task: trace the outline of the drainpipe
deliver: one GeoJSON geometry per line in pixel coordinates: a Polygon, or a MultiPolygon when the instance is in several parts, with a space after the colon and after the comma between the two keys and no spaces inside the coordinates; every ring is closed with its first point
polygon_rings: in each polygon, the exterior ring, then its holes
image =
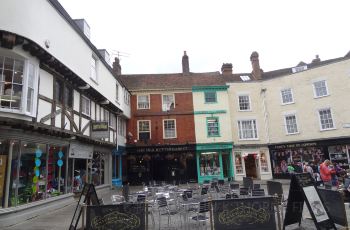
{"type": "MultiPolygon", "coordinates": [[[[13,146],[14,143],[10,140],[9,153],[8,158],[6,179],[5,192],[4,208],[6,208],[8,207],[9,193],[10,182],[11,170],[12,170],[11,167],[12,160],[13,146]]],[[[16,182],[17,184],[17,179],[16,182]]]]}
{"type": "Polygon", "coordinates": [[[260,93],[262,97],[263,105],[264,118],[265,130],[267,144],[270,143],[269,126],[268,114],[266,106],[266,90],[268,89],[264,88],[261,88],[261,92],[260,93]]]}

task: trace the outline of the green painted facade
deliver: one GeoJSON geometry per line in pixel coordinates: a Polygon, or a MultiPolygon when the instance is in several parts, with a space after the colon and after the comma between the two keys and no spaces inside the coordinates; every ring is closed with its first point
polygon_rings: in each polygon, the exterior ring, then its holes
{"type": "Polygon", "coordinates": [[[213,143],[197,144],[196,147],[197,174],[198,176],[198,183],[202,184],[205,180],[209,180],[210,181],[213,179],[226,179],[229,177],[233,177],[234,175],[233,165],[232,160],[232,149],[233,145],[232,141],[227,143],[213,143]],[[212,153],[217,153],[218,155],[218,159],[219,163],[220,173],[213,175],[205,175],[201,174],[201,161],[201,157],[203,153],[209,154],[212,153]],[[224,171],[226,172],[225,174],[224,176],[224,171]]]}

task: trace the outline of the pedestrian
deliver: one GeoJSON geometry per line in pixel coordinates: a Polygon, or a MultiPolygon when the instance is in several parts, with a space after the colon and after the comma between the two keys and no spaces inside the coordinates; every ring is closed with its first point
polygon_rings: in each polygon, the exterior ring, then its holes
{"type": "Polygon", "coordinates": [[[293,174],[294,172],[294,166],[293,168],[292,164],[289,163],[287,168],[289,173],[289,174],[293,174]]]}
{"type": "Polygon", "coordinates": [[[325,186],[332,186],[332,174],[336,173],[335,172],[335,170],[330,168],[329,167],[331,163],[327,158],[320,166],[320,175],[323,182],[325,186]]]}

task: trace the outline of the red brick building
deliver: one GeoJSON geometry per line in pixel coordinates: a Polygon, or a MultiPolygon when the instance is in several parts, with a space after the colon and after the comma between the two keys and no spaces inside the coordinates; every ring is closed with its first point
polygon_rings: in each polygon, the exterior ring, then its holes
{"type": "Polygon", "coordinates": [[[131,119],[129,120],[127,128],[128,136],[126,152],[127,154],[123,168],[128,181],[135,184],[143,182],[147,183],[152,181],[183,182],[191,180],[197,181],[197,169],[195,155],[195,132],[192,93],[192,86],[211,85],[216,85],[223,81],[222,77],[219,72],[205,73],[190,73],[189,68],[188,57],[185,53],[182,59],[183,72],[172,74],[151,74],[129,75],[122,75],[122,80],[131,93],[131,119]]]}

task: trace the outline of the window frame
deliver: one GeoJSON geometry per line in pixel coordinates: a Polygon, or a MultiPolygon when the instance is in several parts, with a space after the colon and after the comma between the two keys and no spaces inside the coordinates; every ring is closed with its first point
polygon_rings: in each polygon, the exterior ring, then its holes
{"type": "MultiPolygon", "coordinates": [[[[39,75],[39,65],[25,57],[14,53],[7,53],[5,50],[3,53],[0,47],[1,54],[0,52],[0,57],[2,57],[5,63],[5,58],[13,59],[13,61],[19,61],[23,63],[22,82],[21,86],[22,86],[21,94],[20,99],[20,104],[19,109],[13,108],[0,107],[0,112],[6,112],[16,114],[21,114],[26,115],[31,117],[35,117],[36,115],[38,103],[37,103],[39,87],[38,83],[39,75]],[[31,107],[30,111],[28,111],[28,103],[29,73],[29,65],[32,65],[34,73],[33,80],[33,92],[30,105],[31,107]]],[[[16,71],[14,70],[15,66],[12,67],[12,72],[16,71]]],[[[4,62],[1,68],[5,70],[4,66],[4,62]]],[[[13,75],[11,83],[13,84],[13,75]]],[[[18,83],[14,85],[19,85],[18,83]]],[[[5,80],[1,82],[5,82],[5,80]]]]}
{"type": "Polygon", "coordinates": [[[297,117],[295,113],[287,113],[289,114],[284,114],[284,123],[285,127],[286,135],[292,135],[299,134],[300,132],[299,130],[297,117]],[[290,116],[294,116],[295,120],[296,132],[291,133],[287,132],[290,130],[288,130],[287,117],[292,117],[290,116]]]}
{"type": "Polygon", "coordinates": [[[208,138],[213,137],[220,137],[220,124],[219,117],[215,117],[214,116],[210,117],[206,117],[206,126],[207,136],[208,138]],[[210,135],[209,130],[209,123],[208,121],[212,119],[216,119],[217,125],[217,134],[210,135]]]}
{"type": "Polygon", "coordinates": [[[217,103],[217,92],[212,90],[207,90],[209,91],[204,91],[204,103],[206,104],[210,104],[217,103]],[[215,97],[215,101],[207,101],[206,93],[207,95],[209,93],[214,93],[215,97]]]}
{"type": "Polygon", "coordinates": [[[241,119],[237,120],[238,134],[238,139],[243,141],[250,140],[259,140],[259,132],[257,119],[253,119],[253,118],[251,119],[241,119]],[[253,134],[256,133],[256,137],[250,138],[243,138],[243,131],[241,123],[242,122],[244,121],[248,121],[252,122],[255,121],[255,133],[253,128],[253,134]]]}
{"type": "Polygon", "coordinates": [[[139,110],[150,109],[150,95],[148,94],[139,94],[141,95],[137,95],[137,109],[139,110]],[[146,96],[148,99],[148,108],[140,108],[139,105],[139,97],[142,96],[146,96]]]}
{"type": "Polygon", "coordinates": [[[91,100],[87,97],[83,95],[81,97],[81,113],[85,115],[90,117],[91,115],[91,100]],[[88,102],[89,106],[89,114],[85,113],[85,111],[83,111],[83,104],[84,106],[83,100],[87,100],[89,103],[88,102]]]}
{"type": "Polygon", "coordinates": [[[116,95],[115,93],[116,99],[115,97],[116,102],[120,103],[119,102],[120,99],[119,94],[119,86],[116,82],[116,95]]]}
{"type": "Polygon", "coordinates": [[[327,108],[321,108],[317,110],[318,118],[319,119],[320,131],[336,130],[334,129],[336,129],[334,116],[331,108],[329,107],[325,107],[327,108]],[[321,116],[320,112],[323,111],[327,111],[325,110],[329,110],[330,116],[331,116],[332,124],[333,127],[329,128],[322,128],[322,123],[321,116]]]}
{"type": "Polygon", "coordinates": [[[252,111],[251,100],[250,95],[248,94],[239,94],[237,100],[238,98],[238,111],[244,111],[242,112],[247,111],[252,111]],[[247,109],[241,109],[240,97],[248,97],[248,102],[249,104],[248,103],[249,108],[247,109]]]}
{"type": "MultiPolygon", "coordinates": [[[[141,140],[140,137],[140,122],[148,122],[149,124],[149,132],[148,130],[149,134],[149,140],[151,140],[151,120],[137,120],[137,140],[141,141],[139,140],[141,140]]],[[[141,131],[143,132],[147,133],[145,131],[141,131]]]]}
{"type": "Polygon", "coordinates": [[[292,88],[285,88],[280,90],[281,99],[281,103],[282,105],[286,105],[295,103],[294,100],[294,96],[292,88]],[[283,91],[287,91],[285,90],[290,90],[291,99],[293,99],[289,102],[284,102],[283,91]]]}
{"type": "Polygon", "coordinates": [[[177,138],[177,132],[176,119],[163,119],[163,139],[173,139],[177,138]],[[174,136],[172,137],[166,137],[165,122],[167,121],[174,121],[174,136]]]}
{"type": "Polygon", "coordinates": [[[312,82],[313,87],[314,97],[315,99],[329,96],[330,94],[328,87],[327,81],[325,80],[316,80],[312,82]],[[324,82],[324,86],[326,90],[326,93],[327,94],[323,95],[318,96],[317,93],[317,89],[315,85],[316,83],[320,83],[318,82],[324,82]]]}
{"type": "Polygon", "coordinates": [[[97,70],[98,64],[98,57],[93,53],[92,53],[90,61],[90,79],[97,84],[98,82],[98,74],[97,70]],[[94,71],[93,70],[92,61],[94,61],[94,71]],[[94,77],[92,76],[93,72],[94,72],[94,77]]]}
{"type": "Polygon", "coordinates": [[[162,111],[169,111],[171,108],[171,104],[173,104],[173,110],[175,107],[175,94],[163,94],[161,95],[162,99],[162,111]],[[173,100],[168,109],[167,106],[165,110],[164,107],[165,107],[164,100],[164,96],[172,96],[173,98],[173,100]]]}

